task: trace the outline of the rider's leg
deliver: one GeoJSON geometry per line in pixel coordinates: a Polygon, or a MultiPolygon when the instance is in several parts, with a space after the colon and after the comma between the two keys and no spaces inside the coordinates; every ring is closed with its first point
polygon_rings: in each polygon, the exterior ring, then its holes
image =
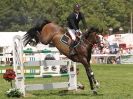
{"type": "Polygon", "coordinates": [[[76,45],[76,41],[74,40],[76,40],[75,31],[74,29],[68,29],[69,34],[71,35],[72,41],[69,48],[70,48],[70,54],[69,52],[70,56],[71,56],[75,54],[74,47],[76,45]]]}
{"type": "Polygon", "coordinates": [[[74,29],[67,28],[68,31],[73,41],[75,41],[76,38],[75,31],[74,29]]]}
{"type": "Polygon", "coordinates": [[[72,40],[72,41],[69,48],[70,50],[69,54],[70,56],[75,55],[75,50],[74,49],[75,45],[75,41],[72,40]]]}

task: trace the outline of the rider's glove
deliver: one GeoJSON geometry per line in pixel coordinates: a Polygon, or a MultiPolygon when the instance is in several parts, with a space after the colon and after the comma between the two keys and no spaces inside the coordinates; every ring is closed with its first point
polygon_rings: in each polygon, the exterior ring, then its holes
{"type": "Polygon", "coordinates": [[[82,35],[81,34],[79,30],[76,30],[76,35],[78,36],[82,35]]]}
{"type": "Polygon", "coordinates": [[[78,31],[80,30],[76,30],[76,33],[80,32],[78,31]]]}
{"type": "Polygon", "coordinates": [[[85,32],[89,31],[87,30],[89,29],[85,29],[85,32]]]}

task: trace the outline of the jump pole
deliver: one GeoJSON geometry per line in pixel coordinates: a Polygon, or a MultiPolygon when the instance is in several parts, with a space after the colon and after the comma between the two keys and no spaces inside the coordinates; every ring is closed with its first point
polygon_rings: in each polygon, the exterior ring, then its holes
{"type": "Polygon", "coordinates": [[[15,80],[15,86],[17,89],[21,89],[20,90],[23,94],[25,97],[25,86],[24,82],[25,78],[24,77],[24,73],[23,60],[22,61],[23,57],[23,53],[22,48],[23,48],[22,41],[21,37],[16,35],[13,39],[13,68],[15,72],[16,75],[15,80]],[[18,71],[19,70],[22,72],[18,73],[18,71]]]}

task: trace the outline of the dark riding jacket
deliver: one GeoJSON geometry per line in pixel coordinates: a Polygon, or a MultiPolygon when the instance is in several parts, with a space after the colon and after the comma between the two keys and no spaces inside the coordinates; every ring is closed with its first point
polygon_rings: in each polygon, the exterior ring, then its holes
{"type": "Polygon", "coordinates": [[[78,30],[79,28],[79,22],[82,20],[83,25],[86,30],[86,23],[83,13],[79,12],[78,17],[79,18],[75,18],[77,17],[76,12],[75,14],[74,12],[70,14],[67,19],[67,24],[70,29],[78,30]]]}

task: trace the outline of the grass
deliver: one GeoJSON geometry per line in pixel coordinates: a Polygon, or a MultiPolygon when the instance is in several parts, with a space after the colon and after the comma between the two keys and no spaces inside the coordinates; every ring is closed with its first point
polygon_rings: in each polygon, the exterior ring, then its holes
{"type": "MultiPolygon", "coordinates": [[[[84,70],[83,66],[79,65],[78,67],[80,68],[80,73],[78,76],[78,81],[80,81],[85,87],[85,89],[84,90],[74,91],[69,91],[69,92],[61,90],[51,90],[37,91],[33,91],[27,92],[27,96],[23,99],[133,99],[133,65],[119,65],[111,64],[113,65],[103,64],[96,64],[91,66],[94,72],[96,78],[100,83],[101,86],[100,87],[98,90],[98,95],[94,96],[90,90],[90,86],[89,86],[86,74],[84,71],[84,70]]],[[[58,77],[54,78],[42,78],[28,79],[27,78],[26,83],[39,83],[44,82],[46,83],[60,81],[64,81],[68,78],[61,78],[58,77]]],[[[10,84],[6,81],[1,78],[0,79],[0,99],[9,99],[3,94],[10,88],[10,84]]],[[[14,99],[16,98],[12,98],[10,99],[14,99]]],[[[1,74],[0,76],[2,76],[1,74]]]]}

